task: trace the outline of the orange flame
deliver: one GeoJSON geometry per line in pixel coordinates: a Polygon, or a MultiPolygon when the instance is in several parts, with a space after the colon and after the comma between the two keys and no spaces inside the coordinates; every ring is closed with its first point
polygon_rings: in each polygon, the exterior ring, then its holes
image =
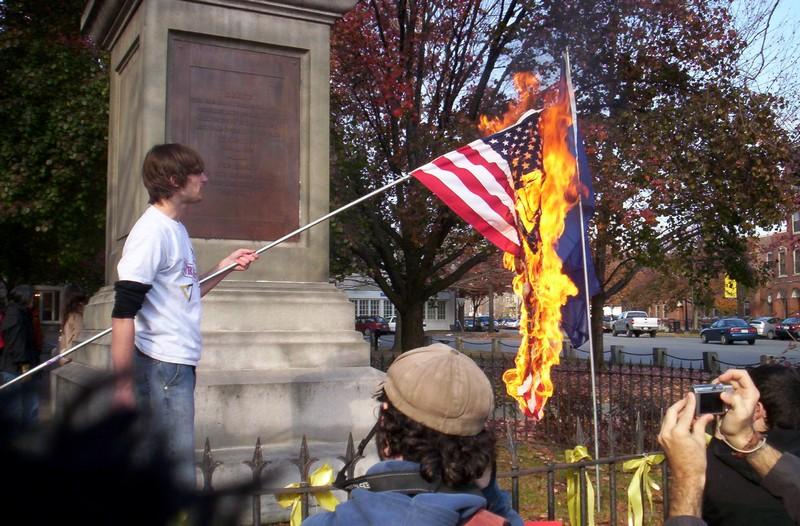
{"type": "MultiPolygon", "coordinates": [[[[515,205],[518,218],[517,225],[523,249],[523,260],[518,259],[508,252],[504,256],[504,267],[517,273],[513,280],[513,290],[522,300],[520,331],[522,339],[515,361],[516,368],[505,371],[503,377],[508,394],[517,400],[522,411],[538,420],[542,417],[545,404],[554,392],[550,372],[551,366],[559,364],[559,355],[562,348],[561,309],[569,297],[577,294],[577,288],[562,270],[562,262],[556,252],[557,243],[564,230],[564,221],[569,210],[577,203],[576,168],[575,159],[568,146],[567,136],[572,120],[568,97],[561,93],[545,107],[539,121],[539,132],[542,140],[544,173],[537,169],[522,176],[522,186],[515,191],[515,205]],[[538,230],[539,235],[535,246],[531,246],[523,231],[538,230]]],[[[535,90],[539,86],[535,76],[528,72],[515,75],[515,85],[520,95],[517,103],[510,106],[502,118],[496,119],[481,118],[482,132],[494,133],[514,123],[540,96],[535,90]]]]}

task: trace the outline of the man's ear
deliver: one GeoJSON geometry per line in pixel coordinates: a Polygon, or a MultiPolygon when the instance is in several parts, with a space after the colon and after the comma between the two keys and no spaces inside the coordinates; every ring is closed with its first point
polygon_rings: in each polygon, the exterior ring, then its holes
{"type": "Polygon", "coordinates": [[[764,432],[768,431],[769,426],[767,416],[768,418],[767,412],[760,400],[756,405],[753,415],[753,420],[755,431],[764,432]]]}

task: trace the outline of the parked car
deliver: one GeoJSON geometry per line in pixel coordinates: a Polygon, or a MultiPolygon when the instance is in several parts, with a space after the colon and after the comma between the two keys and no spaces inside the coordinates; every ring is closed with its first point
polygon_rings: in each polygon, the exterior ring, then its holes
{"type": "MultiPolygon", "coordinates": [[[[389,325],[389,330],[392,334],[396,332],[396,326],[398,317],[395,315],[390,317],[387,321],[388,327],[389,325]]],[[[426,326],[426,321],[423,320],[423,328],[427,327],[426,326]]]]}
{"type": "Polygon", "coordinates": [[[751,326],[755,327],[758,335],[770,339],[774,339],[776,336],[776,325],[781,322],[781,319],[776,317],[763,316],[754,319],[749,322],[751,326]]]}
{"type": "Polygon", "coordinates": [[[520,325],[520,321],[519,318],[503,318],[498,321],[502,328],[511,329],[519,329],[520,325]]]}
{"type": "Polygon", "coordinates": [[[613,336],[624,333],[627,337],[634,336],[638,337],[643,333],[649,333],[650,337],[656,337],[659,324],[659,319],[654,317],[648,317],[647,313],[643,311],[627,311],[621,313],[620,317],[612,323],[611,331],[613,336]]]}
{"type": "Polygon", "coordinates": [[[775,326],[775,333],[778,338],[783,339],[792,339],[796,340],[800,339],[800,317],[788,317],[775,326]]]}
{"type": "MultiPolygon", "coordinates": [[[[489,330],[490,320],[490,316],[479,316],[477,319],[481,326],[480,330],[487,331],[489,330]]],[[[495,320],[493,327],[495,332],[499,332],[499,323],[495,320]]]]}
{"type": "Polygon", "coordinates": [[[701,342],[706,343],[713,341],[718,341],[723,344],[732,344],[736,341],[747,341],[748,344],[754,345],[757,335],[756,329],[740,318],[725,318],[712,323],[710,327],[701,330],[700,334],[701,342]]]}
{"type": "Polygon", "coordinates": [[[371,339],[373,334],[380,336],[384,334],[388,334],[390,330],[388,323],[382,316],[357,316],[355,324],[355,329],[371,339]]]}
{"type": "Polygon", "coordinates": [[[468,332],[475,332],[483,330],[479,321],[471,317],[465,317],[464,322],[464,330],[468,332]]]}
{"type": "Polygon", "coordinates": [[[617,317],[613,315],[605,315],[602,322],[603,332],[611,332],[613,329],[613,324],[617,319],[617,317]]]}

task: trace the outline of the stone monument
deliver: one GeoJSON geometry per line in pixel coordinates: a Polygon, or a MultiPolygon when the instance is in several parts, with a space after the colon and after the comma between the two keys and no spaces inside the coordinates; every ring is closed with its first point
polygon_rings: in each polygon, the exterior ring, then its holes
{"type": "MultiPolygon", "coordinates": [[[[239,246],[259,247],[329,212],[329,41],[331,24],[354,4],[354,0],[92,0],[86,6],[81,23],[84,33],[110,53],[110,109],[106,247],[106,285],[91,300],[86,310],[84,339],[110,326],[116,268],[128,232],[147,205],[147,193],[141,181],[141,163],[148,149],[156,143],[181,142],[196,148],[204,158],[209,179],[203,203],[193,206],[185,222],[194,245],[199,267],[203,272],[239,246]]],[[[374,423],[372,394],[383,375],[369,366],[369,347],[354,330],[353,304],[328,282],[329,229],[324,223],[268,251],[245,273],[233,273],[203,300],[203,348],[196,392],[196,447],[201,448],[206,438],[228,458],[247,458],[259,436],[267,449],[297,452],[304,434],[317,457],[324,448],[341,455],[350,431],[358,441],[374,423]]],[[[56,371],[56,405],[110,366],[110,336],[73,354],[74,362],[56,371]]]]}

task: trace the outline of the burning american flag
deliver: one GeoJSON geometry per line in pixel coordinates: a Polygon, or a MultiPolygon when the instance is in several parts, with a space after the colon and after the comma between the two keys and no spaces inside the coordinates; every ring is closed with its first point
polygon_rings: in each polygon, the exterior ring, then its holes
{"type": "Polygon", "coordinates": [[[481,130],[490,135],[446,154],[410,173],[490,241],[505,252],[504,265],[515,273],[513,288],[522,301],[520,332],[522,338],[513,369],[506,371],[503,377],[509,394],[516,399],[524,413],[538,420],[542,417],[545,404],[554,391],[549,370],[558,363],[562,345],[562,326],[573,345],[580,346],[588,339],[589,327],[583,290],[585,280],[591,296],[599,290],[590,255],[581,252],[581,239],[593,210],[591,180],[582,147],[575,148],[571,133],[572,121],[566,80],[538,95],[538,82],[532,74],[517,74],[514,81],[521,98],[499,119],[481,118],[481,130]],[[536,101],[546,100],[543,109],[530,109],[536,101]],[[580,170],[579,182],[574,152],[578,151],[580,170]],[[580,220],[579,200],[583,209],[583,226],[580,220]],[[584,280],[584,259],[588,278],[584,280]]]}

